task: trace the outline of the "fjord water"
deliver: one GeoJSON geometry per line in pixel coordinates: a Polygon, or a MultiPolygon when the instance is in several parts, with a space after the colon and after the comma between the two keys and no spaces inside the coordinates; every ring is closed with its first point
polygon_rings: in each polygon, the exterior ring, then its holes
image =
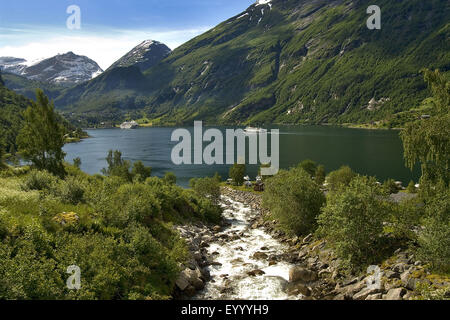
{"type": "MultiPolygon", "coordinates": [[[[288,126],[279,128],[280,132],[280,168],[285,169],[294,166],[303,160],[310,159],[326,166],[327,173],[338,168],[343,165],[349,165],[352,169],[361,174],[376,176],[379,181],[383,181],[389,178],[402,181],[406,184],[411,180],[417,181],[420,173],[417,169],[413,173],[404,166],[402,145],[397,131],[355,129],[325,126],[288,126]]],[[[171,160],[171,150],[178,142],[171,142],[171,134],[177,128],[159,127],[150,127],[133,130],[107,129],[87,130],[91,137],[80,142],[66,145],[63,150],[67,153],[66,160],[70,162],[76,157],[80,157],[82,161],[82,170],[91,174],[99,173],[107,165],[105,158],[109,150],[120,150],[126,160],[136,161],[141,160],[144,164],[153,168],[153,176],[163,176],[165,172],[171,171],[176,174],[178,184],[184,187],[188,186],[190,179],[196,177],[212,176],[216,171],[224,178],[228,177],[229,165],[174,165],[171,160]]],[[[251,178],[255,177],[259,166],[247,166],[247,172],[251,178]]],[[[193,138],[193,128],[187,128],[190,132],[193,138]]],[[[226,128],[219,128],[224,132],[226,128]]]]}

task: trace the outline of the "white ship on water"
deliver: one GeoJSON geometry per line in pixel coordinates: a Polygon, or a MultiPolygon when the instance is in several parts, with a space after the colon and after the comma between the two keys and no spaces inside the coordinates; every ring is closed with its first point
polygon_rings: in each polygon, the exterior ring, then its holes
{"type": "Polygon", "coordinates": [[[138,123],[134,121],[130,121],[132,122],[123,122],[120,126],[121,129],[135,129],[139,127],[138,123]]]}
{"type": "Polygon", "coordinates": [[[249,134],[256,133],[263,133],[267,132],[267,130],[262,128],[250,127],[246,127],[244,130],[245,133],[251,133],[249,134]]]}

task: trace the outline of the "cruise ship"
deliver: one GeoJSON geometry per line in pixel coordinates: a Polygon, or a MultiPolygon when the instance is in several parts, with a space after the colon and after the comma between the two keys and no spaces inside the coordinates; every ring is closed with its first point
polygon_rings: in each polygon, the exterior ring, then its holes
{"type": "Polygon", "coordinates": [[[134,121],[130,121],[132,122],[123,122],[120,126],[121,129],[135,129],[139,127],[138,123],[134,121]]]}

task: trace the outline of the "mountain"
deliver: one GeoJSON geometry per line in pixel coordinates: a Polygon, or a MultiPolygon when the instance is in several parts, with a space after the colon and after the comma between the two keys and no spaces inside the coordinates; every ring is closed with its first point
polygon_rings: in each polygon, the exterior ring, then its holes
{"type": "Polygon", "coordinates": [[[165,58],[171,53],[171,49],[164,44],[157,41],[151,40],[146,40],[134,48],[124,56],[112,65],[108,70],[118,67],[123,67],[136,66],[142,71],[146,70],[152,67],[165,58]]]}
{"type": "Polygon", "coordinates": [[[62,54],[28,65],[27,61],[23,59],[10,57],[0,57],[0,69],[4,72],[13,73],[25,77],[30,80],[46,82],[59,85],[70,86],[79,83],[91,80],[103,72],[96,62],[84,56],[77,55],[72,52],[67,52],[69,53],[62,54]]]}
{"type": "Polygon", "coordinates": [[[136,81],[128,70],[120,70],[121,80],[103,75],[74,89],[70,89],[56,100],[56,105],[77,112],[90,112],[138,110],[155,123],[172,124],[191,123],[195,118],[211,123],[247,124],[252,123],[364,123],[385,119],[416,106],[428,95],[420,70],[424,68],[438,68],[448,76],[450,68],[450,24],[448,20],[450,7],[447,0],[379,0],[376,4],[382,8],[382,30],[369,30],[365,24],[369,16],[366,11],[372,2],[367,0],[260,0],[246,10],[177,48],[167,58],[142,73],[133,72],[141,81],[136,81]]]}
{"type": "Polygon", "coordinates": [[[21,58],[9,57],[0,57],[0,70],[4,72],[8,72],[16,74],[22,74],[23,70],[27,67],[27,60],[21,58]]]}
{"type": "Polygon", "coordinates": [[[4,85],[8,88],[14,91],[19,94],[24,96],[30,99],[34,99],[36,96],[36,89],[41,89],[50,99],[54,99],[60,95],[61,91],[66,88],[62,85],[27,79],[29,78],[12,73],[3,73],[3,77],[4,85]]]}

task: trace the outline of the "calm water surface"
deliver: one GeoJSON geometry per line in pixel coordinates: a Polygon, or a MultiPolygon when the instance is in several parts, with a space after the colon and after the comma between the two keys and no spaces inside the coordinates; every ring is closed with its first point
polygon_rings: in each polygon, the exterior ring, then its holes
{"type": "MultiPolygon", "coordinates": [[[[353,129],[322,126],[297,126],[293,127],[280,127],[280,168],[289,168],[306,159],[311,159],[326,166],[327,172],[338,169],[341,165],[348,165],[358,173],[375,176],[381,181],[391,178],[402,181],[406,184],[411,180],[418,181],[419,171],[412,172],[404,166],[402,145],[397,131],[353,129]]],[[[99,173],[106,165],[105,158],[109,150],[120,150],[125,159],[133,161],[142,160],[144,164],[153,168],[153,176],[163,176],[166,171],[173,171],[178,179],[178,185],[187,186],[190,179],[196,177],[212,176],[217,171],[224,178],[228,177],[229,166],[225,165],[174,165],[171,160],[171,150],[178,143],[169,141],[174,128],[154,127],[156,128],[141,128],[134,130],[107,129],[93,130],[87,130],[91,137],[78,143],[65,145],[64,150],[67,154],[66,160],[70,162],[76,157],[80,157],[82,161],[82,170],[91,174],[99,173]]],[[[248,166],[247,173],[253,178],[257,175],[258,166],[248,166]]],[[[194,128],[186,128],[192,132],[194,128]]]]}

